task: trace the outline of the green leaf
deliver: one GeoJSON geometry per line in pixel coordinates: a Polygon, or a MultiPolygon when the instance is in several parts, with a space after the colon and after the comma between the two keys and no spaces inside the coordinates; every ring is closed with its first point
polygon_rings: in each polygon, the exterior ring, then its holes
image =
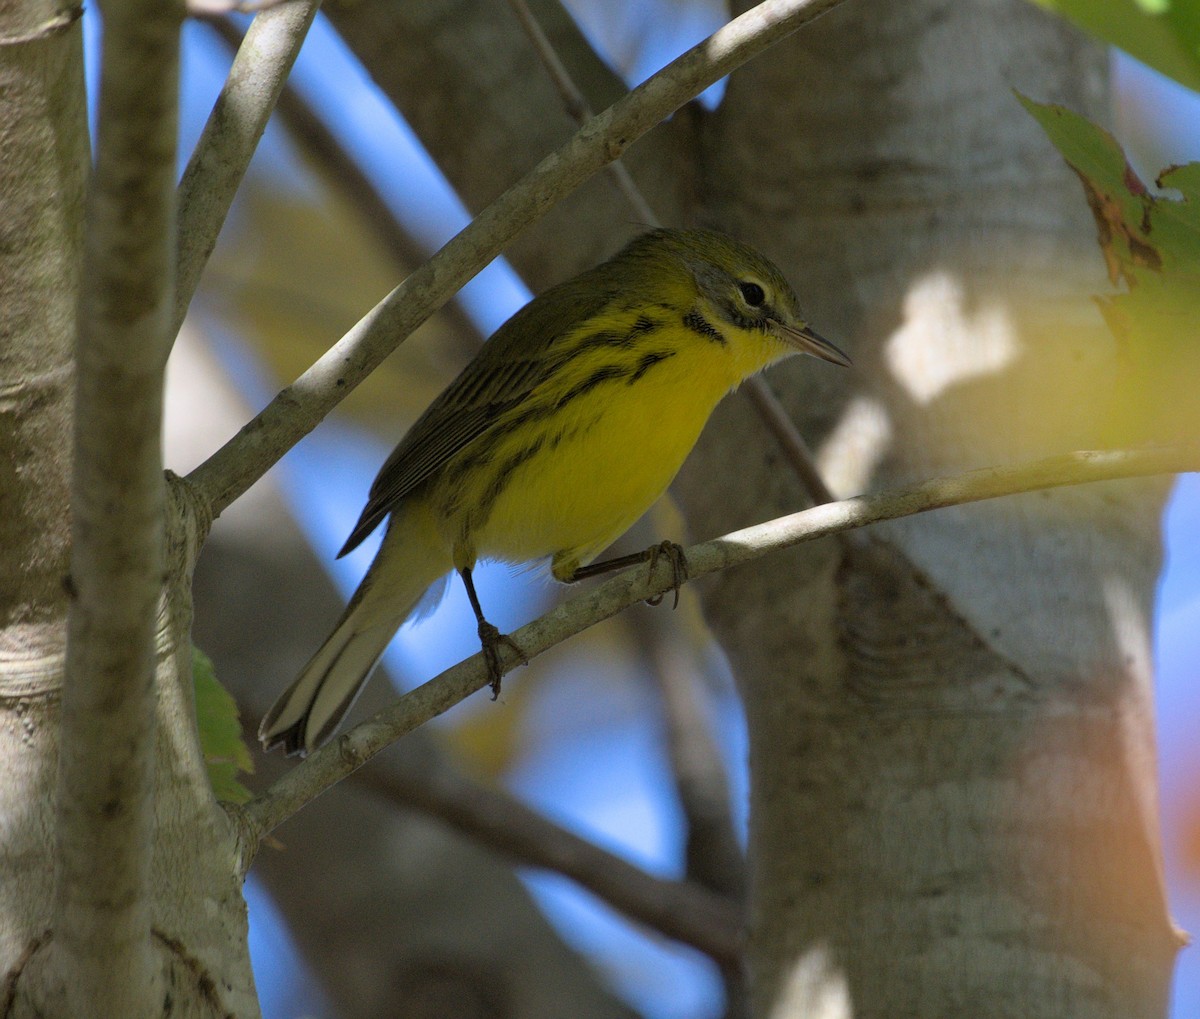
{"type": "Polygon", "coordinates": [[[1178,191],[1181,198],[1152,193],[1131,168],[1119,144],[1107,131],[1062,106],[1038,103],[1018,94],[1018,99],[1041,126],[1080,179],[1097,224],[1101,246],[1112,283],[1123,280],[1132,287],[1150,273],[1189,277],[1200,271],[1200,165],[1169,168],[1155,184],[1178,191]]]}
{"type": "Polygon", "coordinates": [[[237,707],[233,697],[224,689],[216,678],[211,660],[198,649],[193,646],[192,659],[197,720],[202,751],[214,793],[219,800],[241,803],[251,799],[251,792],[237,780],[240,773],[253,773],[252,758],[244,741],[237,707]]]}
{"type": "Polygon", "coordinates": [[[1019,100],[1042,127],[1079,178],[1098,227],[1099,241],[1112,284],[1125,283],[1127,291],[1097,298],[1097,303],[1120,348],[1120,376],[1111,395],[1114,441],[1170,441],[1200,435],[1200,403],[1195,398],[1195,381],[1200,378],[1200,164],[1172,167],[1160,174],[1155,185],[1179,196],[1152,192],[1132,170],[1121,147],[1108,132],[1063,107],[1035,103],[1018,95],[1019,100]]]}
{"type": "Polygon", "coordinates": [[[1033,0],[1037,4],[1070,20],[1101,40],[1125,51],[1142,62],[1194,90],[1200,90],[1200,5],[1193,0],[1033,0]]]}

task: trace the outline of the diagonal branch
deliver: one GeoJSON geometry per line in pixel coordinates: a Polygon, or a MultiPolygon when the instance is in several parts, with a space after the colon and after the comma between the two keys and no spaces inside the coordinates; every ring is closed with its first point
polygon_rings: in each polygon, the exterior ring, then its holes
{"type": "Polygon", "coordinates": [[[177,290],[174,314],[174,332],[178,331],[236,193],[319,6],[319,0],[286,0],[257,14],[246,33],[224,85],[179,183],[177,290]]]}
{"type": "MultiPolygon", "coordinates": [[[[551,42],[524,0],[509,0],[509,4],[562,100],[566,112],[581,126],[594,117],[594,112],[555,50],[551,42]]],[[[650,228],[661,224],[621,159],[615,159],[605,169],[630,205],[638,221],[650,228]]]]}
{"type": "Polygon", "coordinates": [[[60,743],[52,979],[61,995],[59,1015],[157,1015],[162,1001],[150,942],[155,731],[154,638],[164,565],[164,490],[160,441],[164,373],[174,304],[175,149],[182,5],[144,0],[101,4],[104,23],[96,164],[88,198],[78,333],[72,517],[71,595],[60,743]]]}
{"type": "Polygon", "coordinates": [[[842,0],[768,0],[727,24],[587,123],[571,140],[541,161],[531,172],[482,211],[477,218],[374,308],[293,384],[286,388],[234,437],[188,477],[210,499],[215,516],[227,507],[357,386],[394,348],[490,260],[523,228],[543,215],[558,200],[619,155],[626,147],[700,92],[760,52],[838,4],[842,0]]]}
{"type": "MultiPolygon", "coordinates": [[[[328,186],[338,189],[351,203],[382,246],[392,257],[398,269],[405,271],[425,258],[426,253],[406,231],[393,212],[384,195],[298,90],[289,81],[279,95],[275,113],[293,140],[321,173],[328,186]]],[[[452,302],[441,310],[451,331],[479,343],[478,330],[459,304],[452,302]]],[[[213,34],[236,54],[244,37],[230,18],[217,18],[206,22],[213,34]]]]}
{"type": "MultiPolygon", "coordinates": [[[[1084,451],[1062,454],[1029,463],[977,470],[932,480],[908,488],[829,503],[760,524],[690,547],[686,552],[689,580],[759,559],[766,554],[854,528],[937,509],[1043,489],[1155,475],[1200,471],[1200,446],[1190,445],[1123,451],[1084,451]]],[[[487,685],[490,679],[481,653],[475,655],[400,697],[394,704],[326,745],[245,806],[242,815],[252,842],[244,855],[249,863],[254,843],[342,778],[346,777],[395,740],[487,685]]],[[[673,572],[666,562],[651,573],[641,566],[624,572],[595,589],[565,601],[544,616],[511,635],[529,658],[638,602],[664,594],[674,586],[673,572]]],[[[509,670],[517,664],[515,654],[504,655],[504,669],[509,670]]]]}
{"type": "Polygon", "coordinates": [[[471,838],[526,865],[547,869],[570,878],[621,912],[724,963],[733,963],[740,957],[742,922],[740,906],[697,884],[659,879],[558,825],[507,793],[486,787],[445,767],[430,772],[400,765],[385,770],[376,767],[356,773],[355,781],[392,802],[441,820],[471,838]]]}
{"type": "Polygon", "coordinates": [[[746,860],[738,841],[730,806],[731,800],[729,780],[702,698],[703,679],[696,661],[698,650],[679,626],[670,625],[670,617],[661,613],[639,614],[637,631],[658,689],[666,746],[677,797],[687,821],[685,853],[687,878],[739,902],[745,897],[746,860]]]}

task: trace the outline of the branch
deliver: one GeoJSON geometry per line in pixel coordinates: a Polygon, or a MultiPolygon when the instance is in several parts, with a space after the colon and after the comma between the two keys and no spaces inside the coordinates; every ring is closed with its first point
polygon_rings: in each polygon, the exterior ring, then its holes
{"type": "Polygon", "coordinates": [[[730,808],[731,800],[729,783],[718,744],[703,704],[704,669],[695,662],[701,652],[681,627],[667,625],[671,617],[661,613],[639,614],[637,632],[658,689],[666,747],[677,797],[687,822],[686,863],[685,873],[689,879],[730,899],[741,901],[745,896],[746,860],[738,841],[730,808]]]}
{"type": "Polygon", "coordinates": [[[164,566],[164,486],[160,442],[163,380],[174,300],[175,155],[181,4],[115,1],[102,4],[104,22],[96,165],[88,200],[78,333],[72,519],[71,595],[60,743],[52,979],[62,997],[61,1014],[128,1016],[158,1014],[162,1000],[150,942],[155,730],[154,639],[164,566]]]}
{"type": "MultiPolygon", "coordinates": [[[[772,552],[855,528],[936,509],[1044,489],[1145,476],[1200,471],[1200,446],[1178,446],[1129,451],[1085,451],[1063,454],[1025,464],[978,470],[933,480],[908,488],[828,503],[732,533],[686,549],[689,580],[749,562],[772,552]]],[[[487,685],[490,679],[481,653],[475,655],[400,697],[393,705],[324,746],[242,809],[252,838],[260,839],[325,790],[354,771],[395,740],[487,685]]],[[[672,570],[666,561],[651,574],[643,566],[628,570],[588,592],[569,599],[539,619],[514,632],[513,639],[530,659],[568,638],[638,602],[665,594],[673,585],[672,570]]],[[[515,654],[503,654],[505,672],[517,665],[515,654]]]]}
{"type": "Polygon", "coordinates": [[[552,822],[511,795],[484,786],[445,768],[418,770],[401,764],[386,771],[377,767],[356,773],[355,782],[400,805],[439,819],[474,840],[527,865],[547,869],[570,878],[628,916],[701,951],[723,963],[734,963],[740,956],[743,924],[739,906],[695,883],[661,880],[552,822]]]}
{"type": "MultiPolygon", "coordinates": [[[[275,114],[304,155],[312,162],[328,187],[340,191],[354,207],[365,225],[392,257],[398,270],[406,272],[424,259],[425,253],[406,231],[393,212],[385,197],[298,90],[289,82],[279,96],[275,114]]],[[[482,342],[475,325],[455,301],[441,310],[448,327],[453,333],[482,342]]],[[[206,22],[214,35],[235,53],[244,39],[230,18],[219,18],[206,22]]]]}
{"type": "Polygon", "coordinates": [[[173,334],[178,331],[238,188],[282,90],[319,5],[319,0],[286,0],[257,14],[247,31],[205,127],[179,183],[178,262],[173,334]]]}
{"type": "Polygon", "coordinates": [[[190,16],[199,19],[214,19],[231,14],[254,14],[263,13],[289,2],[289,0],[186,0],[186,9],[190,16]]]}
{"type": "MultiPolygon", "coordinates": [[[[566,112],[581,126],[594,117],[594,112],[556,52],[551,42],[524,0],[509,0],[509,4],[522,27],[562,101],[566,112]]],[[[648,227],[657,227],[661,224],[622,161],[616,158],[605,169],[630,205],[639,222],[648,227]]]]}
{"type": "Polygon", "coordinates": [[[774,43],[838,4],[842,0],[768,0],[732,21],[592,119],[577,134],[481,212],[478,217],[366,315],[319,360],[189,477],[211,500],[215,516],[233,502],[360,383],[406,337],[482,267],[497,256],[518,231],[542,216],[556,201],[620,154],[626,147],[704,89],[774,43]]]}
{"type": "MultiPolygon", "coordinates": [[[[666,747],[678,801],[685,819],[684,879],[744,908],[747,872],[746,858],[739,844],[731,809],[731,792],[726,769],[702,699],[705,669],[696,662],[700,649],[690,637],[692,628],[679,624],[663,613],[638,613],[635,625],[658,690],[666,747]]],[[[731,959],[716,958],[721,970],[727,1019],[749,1015],[743,954],[731,959]]]]}
{"type": "MultiPolygon", "coordinates": [[[[328,12],[331,22],[373,80],[404,117],[473,214],[525,174],[539,158],[561,146],[576,130],[567,118],[554,115],[554,90],[531,58],[524,33],[504,3],[464,3],[460,0],[426,0],[419,4],[373,2],[332,4],[328,12]]],[[[630,225],[623,198],[598,174],[505,247],[506,258],[538,291],[584,268],[629,238],[630,225]]],[[[595,109],[604,109],[626,94],[629,87],[598,54],[559,0],[528,0],[595,109]]],[[[682,150],[694,144],[690,114],[652,133],[636,146],[638,165],[651,171],[662,192],[677,196],[686,191],[690,164],[681,163],[682,150]]]]}

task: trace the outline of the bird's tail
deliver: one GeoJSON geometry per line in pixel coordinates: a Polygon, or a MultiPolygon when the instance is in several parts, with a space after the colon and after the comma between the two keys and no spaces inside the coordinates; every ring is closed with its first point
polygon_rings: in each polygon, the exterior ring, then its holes
{"type": "Polygon", "coordinates": [[[451,562],[427,509],[420,501],[400,508],[393,515],[378,554],[329,637],[264,717],[258,734],[267,752],[281,745],[287,755],[304,754],[321,745],[331,735],[355,701],[372,670],[401,624],[415,611],[427,590],[451,569],[451,562]]]}

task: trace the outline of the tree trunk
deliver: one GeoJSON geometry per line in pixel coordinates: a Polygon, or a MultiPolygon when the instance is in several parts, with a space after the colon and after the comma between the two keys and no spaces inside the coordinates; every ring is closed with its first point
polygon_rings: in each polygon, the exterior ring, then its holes
{"type": "MultiPolygon", "coordinates": [[[[1166,915],[1157,826],[1148,642],[1163,484],[1120,483],[944,511],[877,528],[864,540],[829,541],[718,579],[704,591],[710,619],[738,674],[748,716],[752,772],[750,969],[757,1016],[1161,1017],[1177,940],[1166,915]]],[[[1104,54],[1025,2],[850,3],[733,77],[724,105],[703,125],[704,219],[756,240],[792,274],[818,328],[848,346],[857,364],[852,374],[794,361],[770,377],[806,432],[818,438],[820,460],[835,491],[847,495],[968,468],[1104,444],[1111,396],[1120,382],[1116,351],[1086,295],[1105,288],[1093,228],[1076,181],[1010,94],[1013,88],[1104,118],[1104,54]]],[[[699,535],[715,534],[798,503],[802,497],[744,404],[728,402],[676,488],[699,535]],[[712,480],[736,462],[737,478],[715,498],[712,480]]]]}
{"type": "MultiPolygon", "coordinates": [[[[6,906],[0,913],[0,966],[6,975],[3,1003],[6,1016],[63,1015],[51,909],[56,881],[70,880],[55,870],[60,711],[68,599],[69,501],[76,317],[88,147],[79,10],[50,2],[0,6],[0,231],[0,327],[4,398],[0,411],[0,695],[0,814],[4,819],[0,850],[6,906]]],[[[247,949],[238,832],[212,794],[196,742],[191,673],[191,568],[207,525],[182,485],[170,485],[165,530],[167,571],[158,615],[156,792],[147,944],[155,981],[163,992],[162,1013],[178,1016],[258,1015],[247,949]]],[[[107,948],[82,932],[89,963],[103,973],[107,948]]],[[[113,972],[114,985],[132,974],[113,972]]]]}
{"type": "Polygon", "coordinates": [[[0,912],[0,958],[5,972],[40,941],[49,923],[52,873],[46,865],[49,834],[53,831],[57,705],[63,667],[67,598],[63,583],[68,571],[70,520],[68,516],[75,311],[88,155],[79,24],[44,30],[58,15],[53,3],[0,6],[0,37],[27,40],[0,46],[0,314],[0,598],[0,815],[5,821],[0,854],[6,905],[0,912]]]}

